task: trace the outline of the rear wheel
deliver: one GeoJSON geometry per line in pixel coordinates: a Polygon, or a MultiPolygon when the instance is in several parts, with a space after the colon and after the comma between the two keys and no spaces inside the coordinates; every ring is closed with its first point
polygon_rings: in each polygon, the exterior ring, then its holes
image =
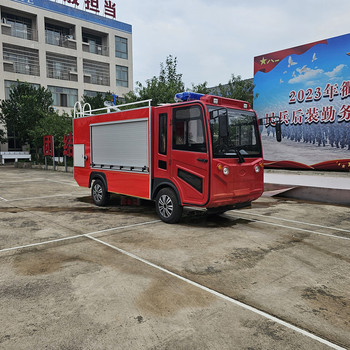
{"type": "Polygon", "coordinates": [[[98,179],[93,182],[93,183],[91,192],[93,201],[97,206],[105,206],[108,202],[109,198],[109,194],[107,191],[106,187],[103,182],[99,179],[98,179]]]}
{"type": "Polygon", "coordinates": [[[182,213],[182,207],[179,202],[175,193],[172,189],[168,188],[164,188],[159,191],[156,198],[156,209],[157,213],[161,220],[165,222],[170,224],[177,223],[181,219],[182,213]]]}

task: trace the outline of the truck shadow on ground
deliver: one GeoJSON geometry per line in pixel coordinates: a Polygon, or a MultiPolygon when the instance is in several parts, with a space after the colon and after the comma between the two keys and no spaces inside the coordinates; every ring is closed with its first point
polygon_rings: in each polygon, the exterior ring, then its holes
{"type": "MultiPolygon", "coordinates": [[[[239,224],[249,224],[251,220],[247,220],[239,218],[232,218],[222,215],[216,215],[208,214],[206,210],[196,210],[188,208],[184,208],[182,217],[178,225],[184,226],[207,227],[230,227],[239,224]]],[[[135,201],[135,199],[112,194],[107,206],[103,207],[93,207],[89,210],[100,210],[107,213],[123,212],[125,213],[136,214],[140,213],[154,216],[156,217],[155,203],[152,201],[140,199],[135,201]]],[[[82,197],[76,199],[80,202],[86,203],[94,205],[91,195],[90,196],[82,197]]]]}
{"type": "MultiPolygon", "coordinates": [[[[41,206],[21,208],[19,207],[4,207],[0,208],[0,213],[20,213],[25,211],[49,213],[53,214],[69,212],[69,213],[94,214],[98,213],[106,215],[110,214],[112,215],[123,214],[151,216],[153,220],[158,218],[155,208],[155,204],[153,201],[141,200],[136,203],[134,202],[122,202],[122,197],[113,195],[110,200],[107,206],[101,207],[94,205],[94,204],[90,196],[80,197],[75,199],[76,202],[88,204],[85,206],[68,207],[64,206],[41,206]]],[[[182,217],[178,225],[184,226],[201,227],[231,227],[240,224],[248,224],[252,221],[239,218],[229,217],[224,215],[216,215],[210,214],[205,210],[199,210],[188,208],[184,208],[182,217]]]]}

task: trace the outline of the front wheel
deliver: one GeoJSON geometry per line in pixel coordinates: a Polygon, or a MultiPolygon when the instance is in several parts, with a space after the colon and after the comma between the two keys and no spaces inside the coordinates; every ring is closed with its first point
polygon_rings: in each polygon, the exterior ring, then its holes
{"type": "Polygon", "coordinates": [[[94,181],[91,192],[93,201],[97,206],[105,206],[108,202],[109,198],[109,194],[104,184],[101,180],[98,179],[94,181]]]}
{"type": "Polygon", "coordinates": [[[175,193],[172,189],[168,188],[164,188],[159,191],[156,198],[156,209],[157,213],[161,220],[167,223],[171,224],[179,222],[181,218],[182,214],[182,207],[179,202],[175,193]]]}

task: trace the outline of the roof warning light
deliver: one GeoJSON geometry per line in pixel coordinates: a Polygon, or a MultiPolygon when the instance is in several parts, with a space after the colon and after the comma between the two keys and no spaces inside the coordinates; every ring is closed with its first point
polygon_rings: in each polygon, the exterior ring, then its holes
{"type": "Polygon", "coordinates": [[[196,100],[200,100],[201,97],[205,95],[204,94],[191,92],[184,92],[180,93],[177,93],[174,98],[175,100],[175,102],[182,102],[196,100]]]}

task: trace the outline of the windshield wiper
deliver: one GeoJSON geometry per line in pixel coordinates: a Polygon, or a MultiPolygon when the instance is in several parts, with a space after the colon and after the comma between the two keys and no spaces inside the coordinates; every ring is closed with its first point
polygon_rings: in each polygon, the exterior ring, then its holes
{"type": "Polygon", "coordinates": [[[234,149],[238,157],[238,162],[240,163],[244,163],[245,161],[245,159],[240,151],[241,150],[237,147],[234,148],[234,149]]]}

